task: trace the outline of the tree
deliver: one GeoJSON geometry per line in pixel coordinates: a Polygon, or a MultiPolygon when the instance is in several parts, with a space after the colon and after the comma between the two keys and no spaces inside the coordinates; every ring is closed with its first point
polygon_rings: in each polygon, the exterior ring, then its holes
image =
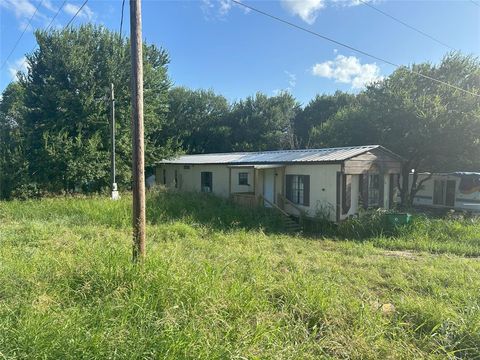
{"type": "Polygon", "coordinates": [[[169,139],[178,148],[188,153],[204,153],[230,151],[231,149],[228,140],[231,134],[231,130],[226,121],[230,110],[230,106],[226,98],[220,95],[215,94],[212,90],[192,90],[182,87],[177,87],[170,90],[168,96],[169,111],[168,114],[168,126],[163,129],[162,136],[169,139]]]}
{"type": "MultiPolygon", "coordinates": [[[[27,56],[29,73],[20,80],[25,90],[25,104],[26,108],[25,131],[29,172],[33,181],[49,191],[72,190],[79,187],[86,191],[96,191],[109,184],[109,146],[110,138],[108,122],[109,109],[106,94],[111,82],[115,84],[117,124],[117,181],[124,186],[129,186],[131,174],[130,75],[130,59],[128,42],[103,27],[86,25],[79,28],[48,32],[36,31],[38,50],[27,56]]],[[[171,150],[160,135],[162,127],[166,122],[168,81],[167,72],[168,55],[164,50],[144,45],[144,78],[145,156],[147,166],[169,154],[171,150]]]]}
{"type": "Polygon", "coordinates": [[[258,92],[254,97],[251,96],[234,104],[230,116],[229,123],[232,130],[232,149],[236,151],[259,151],[266,150],[287,149],[295,147],[293,135],[293,121],[300,108],[298,103],[293,96],[288,93],[284,92],[276,96],[270,97],[258,92]]]}
{"type": "MultiPolygon", "coordinates": [[[[403,204],[411,204],[416,193],[423,183],[417,183],[419,171],[444,172],[459,170],[478,170],[480,166],[480,102],[477,97],[419,76],[404,68],[400,68],[382,82],[371,86],[357,97],[358,103],[340,111],[328,121],[320,138],[323,143],[330,145],[361,145],[371,143],[377,143],[383,145],[402,156],[405,160],[402,173],[403,182],[399,185],[403,204]],[[413,174],[413,181],[409,184],[409,174],[411,169],[415,170],[413,174]]],[[[439,65],[424,64],[412,65],[413,70],[473,92],[480,92],[480,64],[477,58],[456,53],[446,55],[439,65]]]]}
{"type": "Polygon", "coordinates": [[[24,124],[25,114],[24,100],[25,92],[24,86],[17,82],[13,82],[7,86],[3,93],[0,103],[0,198],[9,198],[13,190],[18,187],[27,182],[29,177],[27,170],[28,166],[26,159],[25,122],[24,124]]]}
{"type": "Polygon", "coordinates": [[[343,107],[344,107],[352,103],[355,99],[355,95],[346,93],[337,90],[334,95],[318,95],[305,106],[305,108],[298,112],[298,113],[294,120],[294,130],[296,142],[299,148],[304,148],[317,147],[320,145],[315,140],[321,131],[322,127],[327,120],[343,107]]]}

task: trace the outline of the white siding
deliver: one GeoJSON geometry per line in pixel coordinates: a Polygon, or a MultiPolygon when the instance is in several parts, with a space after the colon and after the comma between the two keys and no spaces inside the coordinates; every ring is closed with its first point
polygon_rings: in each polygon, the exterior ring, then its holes
{"type": "MultiPolygon", "coordinates": [[[[285,175],[310,175],[310,206],[306,206],[298,205],[298,207],[303,209],[310,216],[314,216],[322,209],[328,209],[330,213],[330,218],[332,221],[336,221],[336,190],[337,172],[341,170],[341,165],[337,164],[327,164],[321,165],[317,164],[315,165],[287,165],[285,169],[285,175]]],[[[294,214],[296,213],[295,209],[287,205],[286,210],[294,214]]]]}
{"type": "Polygon", "coordinates": [[[228,169],[231,169],[231,181],[232,179],[231,189],[232,193],[237,193],[254,192],[255,181],[254,178],[254,171],[253,167],[243,167],[237,168],[233,167],[228,169]],[[248,182],[249,186],[243,185],[239,185],[239,173],[248,173],[248,182]]]}
{"type": "Polygon", "coordinates": [[[201,172],[212,172],[212,192],[218,196],[227,197],[229,196],[229,168],[225,165],[187,165],[189,166],[168,164],[165,165],[158,165],[157,172],[158,175],[157,180],[158,184],[163,184],[163,169],[165,169],[167,182],[165,185],[169,188],[175,188],[175,170],[177,170],[178,190],[196,192],[201,192],[201,172]]]}

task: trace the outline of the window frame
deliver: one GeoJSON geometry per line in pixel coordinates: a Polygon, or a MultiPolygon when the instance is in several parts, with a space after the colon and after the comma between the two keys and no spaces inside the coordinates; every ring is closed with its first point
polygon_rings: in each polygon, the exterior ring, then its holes
{"type": "Polygon", "coordinates": [[[454,192],[456,188],[456,181],[448,179],[434,179],[433,190],[432,203],[433,205],[451,207],[455,207],[455,192],[453,197],[453,204],[447,204],[447,200],[449,187],[453,182],[453,186],[454,192]],[[438,184],[441,184],[441,189],[438,189],[438,184]],[[438,201],[440,195],[440,203],[438,201]]]}
{"type": "Polygon", "coordinates": [[[310,175],[288,174],[286,177],[285,185],[286,187],[286,198],[291,202],[298,205],[305,206],[310,206],[310,175]]]}
{"type": "Polygon", "coordinates": [[[201,174],[201,187],[200,185],[201,192],[208,193],[212,193],[213,191],[213,172],[209,171],[202,171],[201,174]],[[208,178],[209,180],[209,186],[208,187],[206,183],[208,178]],[[210,189],[207,192],[206,188],[210,189]]]}
{"type": "Polygon", "coordinates": [[[248,180],[249,174],[248,172],[239,172],[238,175],[238,185],[243,186],[249,186],[248,180]]]}

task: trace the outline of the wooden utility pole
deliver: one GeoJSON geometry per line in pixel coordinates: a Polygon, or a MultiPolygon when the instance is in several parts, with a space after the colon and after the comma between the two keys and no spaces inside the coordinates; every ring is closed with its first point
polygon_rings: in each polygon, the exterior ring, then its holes
{"type": "Polygon", "coordinates": [[[114,86],[112,82],[110,89],[111,113],[111,171],[111,197],[113,201],[119,199],[119,195],[116,180],[116,172],[115,149],[115,127],[116,129],[115,120],[115,105],[114,90],[114,86]]]}
{"type": "Polygon", "coordinates": [[[132,89],[132,119],[133,169],[133,261],[141,261],[145,256],[145,225],[146,221],[145,210],[145,187],[144,164],[144,135],[143,112],[143,66],[142,43],[141,0],[130,0],[130,26],[132,73],[131,79],[132,89]]]}

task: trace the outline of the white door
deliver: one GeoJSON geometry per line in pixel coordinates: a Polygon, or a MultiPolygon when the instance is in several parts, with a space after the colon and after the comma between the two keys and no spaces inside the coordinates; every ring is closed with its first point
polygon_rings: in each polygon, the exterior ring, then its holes
{"type": "MultiPolygon", "coordinates": [[[[275,174],[274,176],[275,170],[273,169],[264,169],[263,184],[263,195],[265,199],[272,203],[274,203],[274,188],[275,174]]],[[[266,201],[264,201],[265,208],[266,207],[271,207],[271,205],[266,201]]]]}

